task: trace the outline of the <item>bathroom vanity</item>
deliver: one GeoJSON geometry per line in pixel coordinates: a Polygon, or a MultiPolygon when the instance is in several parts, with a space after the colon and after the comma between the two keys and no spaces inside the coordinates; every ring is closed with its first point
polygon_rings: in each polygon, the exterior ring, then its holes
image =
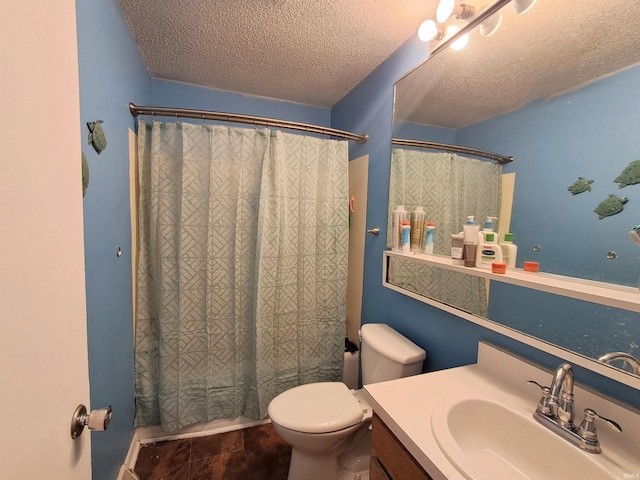
{"type": "Polygon", "coordinates": [[[375,413],[372,427],[371,479],[413,480],[526,478],[547,480],[572,478],[607,479],[640,478],[640,411],[580,385],[578,376],[573,387],[575,402],[575,423],[580,424],[585,408],[593,409],[603,416],[616,421],[624,431],[618,432],[608,428],[604,422],[596,420],[597,431],[602,453],[589,453],[565,440],[536,421],[533,416],[541,396],[540,388],[526,382],[532,380],[544,386],[551,385],[554,373],[490,344],[480,342],[477,364],[364,386],[365,394],[375,413]]]}
{"type": "Polygon", "coordinates": [[[379,416],[374,414],[372,421],[370,480],[432,480],[432,477],[429,476],[380,418],[379,416]]]}

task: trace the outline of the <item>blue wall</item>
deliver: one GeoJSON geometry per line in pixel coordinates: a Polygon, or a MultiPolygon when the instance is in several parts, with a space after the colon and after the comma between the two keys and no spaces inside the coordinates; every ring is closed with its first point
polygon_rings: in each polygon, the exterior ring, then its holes
{"type": "Polygon", "coordinates": [[[131,240],[129,190],[129,163],[128,130],[134,127],[134,120],[128,110],[128,102],[146,103],[150,98],[151,80],[116,0],[78,1],[77,8],[82,146],[90,167],[90,182],[84,201],[84,214],[88,342],[91,409],[111,405],[113,409],[112,423],[107,431],[92,433],[92,458],[93,480],[113,480],[125,458],[132,438],[134,405],[131,240]],[[102,119],[108,142],[107,147],[99,156],[86,142],[88,132],[86,122],[102,119]],[[118,245],[124,254],[118,258],[115,253],[118,245]]]}
{"type": "Polygon", "coordinates": [[[131,233],[130,212],[128,131],[135,128],[136,121],[129,112],[127,104],[171,106],[265,116],[330,127],[331,113],[329,109],[158,80],[150,77],[117,2],[113,0],[100,0],[92,2],[77,2],[77,11],[82,138],[85,143],[88,134],[86,122],[102,119],[108,142],[107,148],[99,155],[86,143],[81,146],[90,166],[90,183],[84,200],[85,248],[88,328],[89,371],[91,392],[91,409],[109,405],[113,406],[113,419],[108,431],[92,433],[92,467],[94,480],[113,480],[125,458],[133,436],[134,398],[134,382],[131,233]],[[119,245],[124,253],[118,258],[114,252],[119,245]]]}
{"type": "MultiPolygon", "coordinates": [[[[473,363],[476,359],[478,341],[487,340],[553,369],[562,360],[483,328],[386,288],[382,287],[382,253],[385,249],[385,234],[366,237],[362,319],[363,323],[383,322],[389,324],[427,350],[426,370],[431,371],[473,363]]],[[[351,145],[351,159],[369,154],[369,167],[367,217],[367,227],[379,226],[384,230],[387,224],[387,209],[389,190],[389,171],[390,167],[393,83],[425,58],[426,52],[422,43],[413,37],[332,109],[332,127],[362,133],[369,133],[371,139],[363,145],[351,145]]],[[[640,403],[636,390],[581,368],[576,368],[576,379],[638,407],[640,403]]],[[[542,171],[538,174],[545,177],[556,173],[554,168],[542,171]]],[[[495,151],[510,153],[511,148],[502,148],[495,151]]]]}
{"type": "MultiPolygon", "coordinates": [[[[90,166],[91,181],[84,201],[89,360],[92,409],[111,404],[115,410],[112,425],[106,432],[92,434],[93,478],[112,480],[124,459],[133,434],[133,334],[131,306],[131,241],[129,199],[128,129],[136,125],[128,110],[128,104],[175,106],[269,116],[370,134],[370,140],[363,145],[351,144],[351,159],[369,153],[369,191],[367,225],[386,228],[393,92],[393,83],[427,56],[425,45],[413,37],[331,110],[293,103],[151,79],[115,0],[97,0],[93,2],[77,2],[82,132],[83,140],[87,136],[86,122],[102,118],[109,145],[99,157],[87,144],[82,145],[90,166]],[[114,253],[118,245],[124,254],[118,259],[114,253]]],[[[436,370],[475,362],[478,341],[486,339],[554,368],[560,360],[385,288],[381,284],[382,256],[385,235],[366,238],[363,321],[389,323],[428,350],[427,370],[436,370]]],[[[577,378],[638,406],[637,392],[577,368],[577,378]]]]}

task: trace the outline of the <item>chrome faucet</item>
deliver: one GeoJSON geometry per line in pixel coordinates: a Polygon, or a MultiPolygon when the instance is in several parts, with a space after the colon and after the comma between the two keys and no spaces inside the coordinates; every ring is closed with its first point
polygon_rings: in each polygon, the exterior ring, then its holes
{"type": "Polygon", "coordinates": [[[613,361],[620,360],[625,362],[631,366],[633,374],[640,375],[640,360],[629,354],[624,352],[611,352],[601,356],[598,360],[605,363],[609,363],[613,361]]]}
{"type": "Polygon", "coordinates": [[[573,370],[571,365],[567,363],[562,363],[556,370],[550,389],[550,394],[549,403],[552,408],[558,423],[563,427],[569,429],[573,429],[574,413],[574,398],[573,394],[574,376],[573,370]]]}
{"type": "Polygon", "coordinates": [[[601,449],[594,424],[596,418],[603,420],[611,429],[621,432],[622,428],[614,421],[600,416],[593,410],[588,408],[584,410],[585,417],[578,428],[574,426],[574,397],[573,393],[574,379],[573,369],[569,363],[563,363],[556,370],[550,387],[543,386],[531,379],[527,383],[537,385],[543,393],[534,413],[534,417],[539,423],[573,444],[591,453],[600,453],[601,449]]]}

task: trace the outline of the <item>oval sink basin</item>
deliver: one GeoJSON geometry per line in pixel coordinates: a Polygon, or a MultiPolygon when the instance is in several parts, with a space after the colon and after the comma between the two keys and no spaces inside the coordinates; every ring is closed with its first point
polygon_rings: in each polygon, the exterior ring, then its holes
{"type": "Polygon", "coordinates": [[[485,399],[469,399],[444,401],[434,409],[431,420],[434,436],[440,448],[451,462],[466,478],[475,480],[518,479],[544,480],[559,479],[620,479],[605,470],[597,460],[598,455],[586,453],[537,423],[533,417],[533,412],[526,415],[503,404],[485,399]]]}

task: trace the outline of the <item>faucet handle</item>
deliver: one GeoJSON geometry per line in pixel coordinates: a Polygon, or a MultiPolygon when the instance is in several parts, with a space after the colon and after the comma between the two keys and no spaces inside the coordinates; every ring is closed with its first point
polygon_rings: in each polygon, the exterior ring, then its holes
{"type": "Polygon", "coordinates": [[[592,409],[588,408],[584,410],[584,418],[576,433],[583,439],[585,450],[595,453],[601,452],[594,421],[597,418],[603,421],[614,431],[622,432],[621,426],[616,422],[610,419],[603,417],[598,414],[592,409]]]}
{"type": "Polygon", "coordinates": [[[552,417],[553,413],[551,401],[551,391],[549,387],[543,386],[534,380],[530,380],[525,383],[529,384],[534,385],[541,389],[542,393],[542,397],[541,397],[537,407],[536,406],[536,411],[541,414],[548,417],[552,417]]]}

